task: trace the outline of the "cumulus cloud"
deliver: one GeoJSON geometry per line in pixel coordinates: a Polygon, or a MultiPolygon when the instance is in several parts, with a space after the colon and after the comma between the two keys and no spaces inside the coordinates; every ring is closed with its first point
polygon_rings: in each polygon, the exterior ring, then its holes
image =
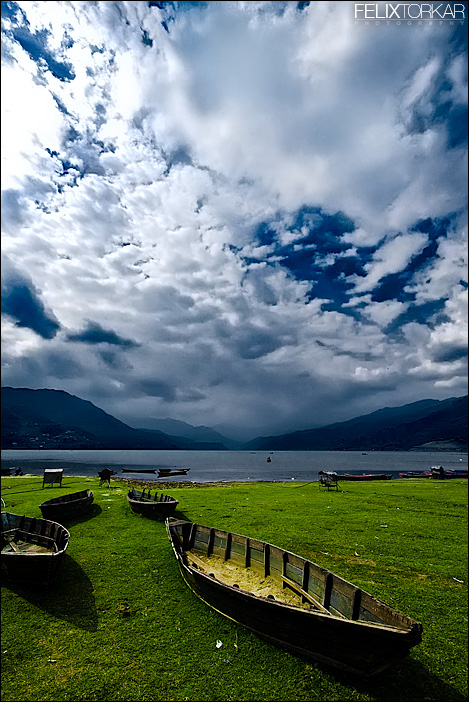
{"type": "Polygon", "coordinates": [[[143,416],[170,416],[197,424],[282,425],[291,429],[348,417],[383,406],[465,392],[464,366],[467,245],[465,171],[467,144],[462,116],[467,105],[466,49],[457,27],[433,25],[412,28],[355,26],[352,3],[240,2],[189,3],[7,2],[2,13],[2,222],[5,272],[15,271],[15,280],[2,289],[4,383],[65,389],[128,421],[143,416]]]}

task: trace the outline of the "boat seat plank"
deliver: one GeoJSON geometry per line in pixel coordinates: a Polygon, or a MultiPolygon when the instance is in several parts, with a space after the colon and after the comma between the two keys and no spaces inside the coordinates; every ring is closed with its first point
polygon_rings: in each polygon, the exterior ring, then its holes
{"type": "Polygon", "coordinates": [[[330,612],[321,604],[298,584],[286,577],[287,576],[282,575],[281,577],[282,581],[285,585],[299,594],[309,602],[323,613],[330,615],[330,612]]]}
{"type": "Polygon", "coordinates": [[[191,560],[192,560],[195,565],[203,570],[206,570],[207,566],[207,564],[198,556],[192,551],[187,551],[186,554],[189,558],[191,560]]]}

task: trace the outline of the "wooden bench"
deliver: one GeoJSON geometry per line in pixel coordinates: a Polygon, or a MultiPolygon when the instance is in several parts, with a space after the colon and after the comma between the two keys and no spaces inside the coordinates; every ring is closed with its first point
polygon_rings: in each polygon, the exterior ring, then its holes
{"type": "Polygon", "coordinates": [[[63,469],[45,469],[43,477],[43,489],[46,484],[51,485],[58,483],[60,487],[62,482],[63,474],[63,469]]]}
{"type": "Polygon", "coordinates": [[[319,486],[327,488],[327,490],[334,489],[339,490],[338,477],[336,474],[332,474],[327,472],[322,472],[322,470],[319,474],[319,486]]]}

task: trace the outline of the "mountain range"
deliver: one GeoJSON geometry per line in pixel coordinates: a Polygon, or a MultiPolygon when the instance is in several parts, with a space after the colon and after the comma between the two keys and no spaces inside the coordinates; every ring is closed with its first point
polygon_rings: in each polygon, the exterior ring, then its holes
{"type": "Polygon", "coordinates": [[[203,426],[195,427],[182,421],[171,419],[147,419],[143,428],[131,427],[87,401],[59,390],[1,387],[1,449],[164,449],[209,450],[438,450],[467,451],[468,413],[467,396],[442,400],[427,399],[397,407],[383,409],[339,423],[268,437],[258,437],[246,443],[233,440],[212,428],[203,426]]]}

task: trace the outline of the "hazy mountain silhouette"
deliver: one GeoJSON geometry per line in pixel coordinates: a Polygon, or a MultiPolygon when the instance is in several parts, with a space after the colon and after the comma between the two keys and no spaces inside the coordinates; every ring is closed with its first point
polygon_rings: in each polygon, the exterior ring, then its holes
{"type": "Polygon", "coordinates": [[[63,448],[86,449],[165,449],[202,448],[199,444],[184,439],[180,442],[162,432],[156,431],[142,431],[131,427],[103,411],[91,403],[62,391],[46,389],[35,390],[23,388],[2,387],[1,392],[1,448],[63,448]]]}
{"type": "Polygon", "coordinates": [[[70,448],[77,449],[175,449],[198,450],[386,450],[437,449],[467,450],[468,409],[467,396],[440,401],[430,399],[392,408],[386,408],[339,423],[270,437],[259,437],[247,443],[234,442],[209,427],[194,427],[184,422],[168,418],[163,420],[146,419],[147,428],[134,428],[108,414],[91,403],[63,391],[52,390],[3,387],[1,391],[1,448],[54,449],[70,448]],[[155,427],[166,427],[169,434],[155,427]]]}
{"type": "Polygon", "coordinates": [[[189,424],[183,421],[170,418],[161,419],[153,418],[143,418],[131,421],[134,426],[144,430],[156,430],[175,437],[188,439],[193,441],[213,444],[217,443],[229,449],[242,449],[245,442],[238,441],[231,439],[212,428],[203,425],[195,426],[189,424]]]}
{"type": "Polygon", "coordinates": [[[318,428],[285,434],[279,436],[259,437],[246,444],[246,448],[262,450],[406,450],[418,448],[446,448],[456,450],[467,450],[468,413],[467,396],[440,401],[434,400],[424,400],[399,407],[382,409],[344,422],[336,423],[318,428]]]}

